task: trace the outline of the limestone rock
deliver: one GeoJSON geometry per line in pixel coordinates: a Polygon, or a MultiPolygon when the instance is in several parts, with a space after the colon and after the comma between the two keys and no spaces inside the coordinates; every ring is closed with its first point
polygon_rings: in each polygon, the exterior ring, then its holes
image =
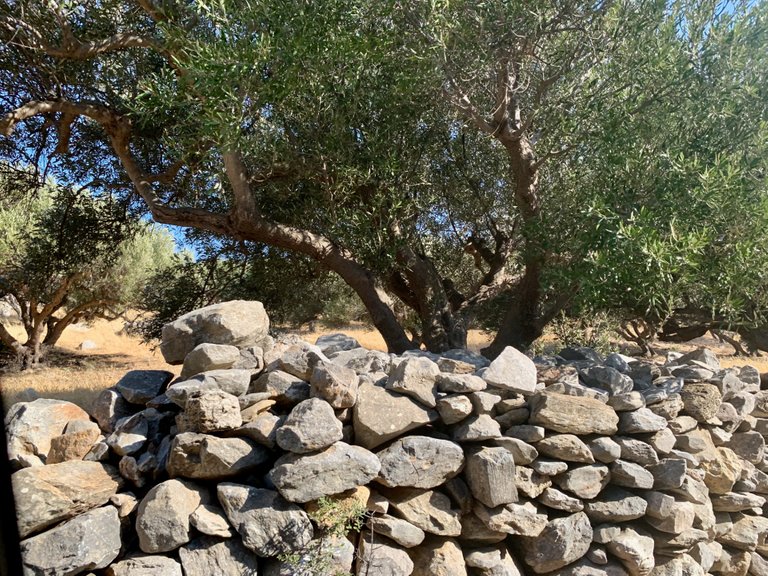
{"type": "Polygon", "coordinates": [[[353,370],[331,362],[317,364],[313,370],[310,380],[310,396],[324,399],[334,408],[351,408],[357,402],[359,378],[353,370]]]}
{"type": "Polygon", "coordinates": [[[613,462],[621,457],[621,447],[614,439],[607,437],[600,437],[592,440],[587,444],[595,460],[606,464],[613,462]]]}
{"type": "Polygon", "coordinates": [[[503,447],[483,447],[472,451],[468,457],[465,473],[465,477],[474,497],[490,508],[504,504],[517,501],[517,490],[514,479],[515,475],[515,463],[511,453],[503,447]]]}
{"type": "Polygon", "coordinates": [[[393,508],[407,521],[428,533],[443,536],[457,536],[461,535],[460,513],[452,507],[449,498],[440,492],[413,488],[397,488],[388,491],[387,496],[393,508]]]}
{"type": "Polygon", "coordinates": [[[224,344],[202,343],[191,350],[185,357],[183,361],[183,366],[180,377],[184,379],[206,371],[232,368],[240,359],[240,350],[235,346],[224,344]]]}
{"type": "Polygon", "coordinates": [[[529,402],[531,412],[530,422],[561,433],[586,435],[591,434],[597,434],[610,435],[616,433],[619,419],[612,407],[592,398],[571,396],[553,393],[543,393],[534,395],[529,402]]]}
{"type": "Polygon", "coordinates": [[[592,540],[592,528],[586,513],[579,512],[570,516],[550,521],[540,534],[535,538],[526,539],[525,561],[535,573],[540,574],[553,571],[563,567],[577,560],[586,554],[592,540]]]}
{"type": "Polygon", "coordinates": [[[162,370],[131,370],[124,375],[118,382],[115,387],[125,400],[133,404],[137,404],[144,405],[151,400],[160,394],[163,389],[174,377],[173,373],[162,370]]]}
{"type": "Polygon", "coordinates": [[[330,355],[339,352],[360,348],[359,342],[354,338],[342,333],[336,333],[319,336],[314,344],[326,355],[330,355]]]}
{"type": "Polygon", "coordinates": [[[123,485],[123,481],[114,467],[96,462],[78,461],[68,461],[62,463],[22,469],[14,473],[11,477],[17,514],[19,533],[22,538],[58,522],[106,503],[113,494],[123,485]]]}
{"type": "Polygon", "coordinates": [[[139,537],[139,546],[144,553],[153,553],[171,551],[190,541],[191,535],[190,516],[207,497],[201,488],[189,482],[174,479],[163,482],[152,488],[142,500],[139,506],[136,521],[136,531],[139,537]]]}
{"type": "Polygon", "coordinates": [[[179,556],[185,576],[258,576],[257,558],[246,548],[239,539],[231,539],[223,541],[208,536],[204,536],[193,541],[179,549],[179,556]]]}
{"type": "Polygon", "coordinates": [[[607,466],[594,464],[596,465],[591,465],[578,467],[571,470],[561,476],[554,479],[554,482],[562,489],[582,499],[591,499],[596,497],[608,483],[610,479],[610,473],[607,466]]]}
{"type": "Polygon", "coordinates": [[[119,420],[130,416],[136,412],[138,407],[128,402],[115,387],[102,390],[93,402],[91,406],[91,412],[94,418],[98,422],[100,429],[106,433],[111,433],[119,420]]]}
{"type": "Polygon", "coordinates": [[[722,401],[722,395],[719,389],[715,386],[711,384],[701,383],[687,383],[680,392],[684,407],[685,413],[700,422],[705,422],[715,416],[722,401]]]}
{"type": "Polygon", "coordinates": [[[461,446],[453,442],[424,436],[410,436],[400,439],[376,454],[382,466],[377,480],[388,487],[404,486],[420,488],[432,488],[442,484],[457,474],[464,465],[464,454],[461,446]]]}
{"type": "Polygon", "coordinates": [[[626,434],[651,433],[661,430],[667,426],[667,422],[666,418],[657,415],[647,408],[643,408],[630,412],[622,412],[619,416],[619,434],[626,434]]]}
{"type": "Polygon", "coordinates": [[[632,576],[649,576],[655,565],[655,561],[653,553],[654,549],[654,542],[652,538],[641,535],[634,530],[628,528],[622,530],[611,540],[606,543],[607,550],[620,559],[632,576]]]}
{"type": "Polygon", "coordinates": [[[82,420],[89,421],[90,417],[85,411],[73,403],[60,400],[46,399],[40,398],[30,402],[22,402],[12,405],[5,417],[8,457],[12,464],[18,465],[23,458],[27,456],[37,457],[44,462],[51,448],[51,439],[63,434],[69,421],[82,420]]]}
{"type": "Polygon", "coordinates": [[[414,565],[407,552],[393,543],[386,542],[384,538],[376,538],[365,531],[361,536],[358,549],[358,557],[357,576],[371,576],[375,575],[390,576],[408,576],[413,573],[414,565]]]}
{"type": "Polygon", "coordinates": [[[515,472],[514,482],[518,492],[527,497],[533,499],[538,498],[547,488],[551,487],[552,482],[549,477],[540,475],[531,468],[523,466],[517,466],[515,472]]]}
{"type": "Polygon", "coordinates": [[[383,388],[364,381],[360,386],[358,400],[354,407],[353,414],[353,421],[356,443],[366,448],[371,449],[389,440],[437,419],[437,413],[426,409],[408,397],[388,391],[383,388]]]}
{"type": "Polygon", "coordinates": [[[164,326],[162,330],[161,352],[168,364],[181,364],[189,352],[202,343],[225,344],[240,347],[246,347],[255,345],[263,347],[264,341],[268,338],[269,320],[260,302],[236,300],[212,305],[191,312],[164,326]]]}
{"type": "Polygon", "coordinates": [[[285,500],[277,492],[233,483],[220,483],[217,488],[218,499],[225,511],[230,522],[239,533],[245,546],[260,556],[276,556],[283,553],[289,553],[303,549],[311,540],[313,536],[312,525],[308,516],[300,507],[285,500]]]}
{"type": "Polygon", "coordinates": [[[612,396],[632,392],[634,383],[631,378],[612,367],[604,365],[590,366],[580,371],[580,376],[588,386],[600,388],[606,391],[612,396]]]}
{"type": "Polygon", "coordinates": [[[466,567],[461,547],[455,540],[448,538],[440,538],[432,536],[425,541],[421,546],[409,550],[409,555],[414,563],[413,576],[467,576],[466,567]]]}
{"type": "Polygon", "coordinates": [[[436,407],[443,422],[448,425],[454,424],[461,421],[472,413],[472,403],[466,395],[461,394],[457,394],[442,398],[437,401],[436,407]]]}
{"type": "Polygon", "coordinates": [[[215,480],[229,478],[257,467],[269,458],[269,450],[245,438],[221,438],[206,434],[182,433],[175,437],[170,448],[167,464],[168,474],[172,477],[181,477],[205,480],[215,480]]]}
{"type": "Polygon", "coordinates": [[[465,551],[465,561],[467,566],[474,569],[479,576],[523,576],[523,571],[515,559],[503,545],[499,545],[492,547],[486,547],[465,551]]]}
{"type": "Polygon", "coordinates": [[[591,452],[581,439],[574,435],[570,434],[556,434],[548,437],[536,444],[536,448],[540,453],[553,458],[573,462],[587,463],[590,464],[595,462],[591,452]]]}
{"type": "Polygon", "coordinates": [[[278,459],[268,476],[284,498],[292,502],[307,502],[325,496],[339,493],[354,487],[365,485],[379,473],[381,464],[374,454],[359,446],[351,446],[343,442],[337,442],[321,452],[305,455],[287,454],[278,459]]]}
{"type": "Polygon", "coordinates": [[[414,398],[422,404],[433,409],[436,404],[437,378],[440,372],[436,364],[427,358],[419,357],[405,358],[390,374],[386,387],[387,389],[396,391],[414,398]]]}
{"type": "Polygon", "coordinates": [[[527,394],[533,393],[536,389],[537,377],[536,368],[532,360],[516,349],[508,346],[494,359],[481,376],[490,386],[527,394]]]}
{"type": "Polygon", "coordinates": [[[480,414],[480,415],[468,418],[457,428],[453,431],[453,439],[459,442],[478,442],[497,438],[501,436],[501,429],[499,423],[487,414],[480,414]]]}
{"type": "Polygon", "coordinates": [[[302,454],[324,449],[342,438],[342,424],[336,417],[332,407],[328,402],[319,398],[311,398],[301,402],[295,406],[282,425],[276,432],[276,442],[282,449],[295,453],[302,454]]]}
{"type": "MultiPolygon", "coordinates": [[[[75,431],[67,431],[65,434],[51,438],[51,448],[46,458],[46,464],[53,464],[71,460],[81,460],[88,454],[95,444],[101,437],[99,428],[97,424],[83,420],[74,421],[90,425],[85,429],[75,431]]],[[[67,430],[73,427],[68,426],[67,430]]]]}
{"type": "Polygon", "coordinates": [[[220,390],[203,390],[194,393],[189,396],[185,405],[184,420],[187,426],[185,431],[201,433],[217,432],[235,429],[242,425],[239,403],[237,397],[220,390]]]}
{"type": "Polygon", "coordinates": [[[599,499],[584,503],[584,511],[593,523],[614,522],[623,522],[643,517],[646,513],[647,503],[644,498],[617,487],[611,487],[602,492],[599,499]]]}
{"type": "Polygon", "coordinates": [[[540,513],[535,505],[530,502],[509,503],[495,508],[488,508],[476,501],[473,512],[490,530],[516,535],[534,537],[538,536],[547,525],[547,516],[540,513]]]}
{"type": "Polygon", "coordinates": [[[640,465],[622,460],[617,460],[610,465],[611,478],[611,482],[616,485],[631,488],[650,489],[654,487],[654,479],[653,475],[640,465]]]}
{"type": "Polygon", "coordinates": [[[182,572],[181,565],[175,560],[166,556],[156,555],[152,555],[134,554],[110,565],[107,570],[107,576],[182,576],[182,572]]]}
{"type": "Polygon", "coordinates": [[[223,510],[217,506],[206,504],[200,504],[190,516],[189,520],[191,525],[195,527],[200,532],[207,535],[224,538],[228,538],[234,536],[234,531],[227,520],[223,510]]]}
{"type": "Polygon", "coordinates": [[[401,546],[408,548],[420,545],[424,541],[425,533],[422,529],[404,520],[385,514],[381,516],[372,516],[368,521],[367,525],[374,533],[383,535],[391,539],[401,546]]]}
{"type": "Polygon", "coordinates": [[[269,393],[274,400],[281,404],[287,404],[292,405],[307,399],[310,397],[310,384],[303,380],[281,370],[274,370],[263,374],[252,384],[252,392],[258,392],[269,393]]]}
{"type": "Polygon", "coordinates": [[[451,373],[440,373],[437,377],[437,384],[439,392],[450,393],[466,393],[485,390],[487,386],[486,381],[479,377],[473,374],[451,373]]]}
{"type": "Polygon", "coordinates": [[[121,548],[120,523],[116,509],[112,505],[89,511],[50,530],[21,542],[20,549],[25,574],[38,574],[50,576],[65,576],[105,567],[118,556],[121,548]]]}
{"type": "Polygon", "coordinates": [[[570,496],[553,487],[549,487],[539,496],[538,501],[545,506],[553,509],[572,513],[581,511],[585,508],[581,500],[570,496]]]}
{"type": "Polygon", "coordinates": [[[741,460],[730,448],[718,447],[703,454],[700,464],[701,468],[704,472],[704,482],[711,493],[718,494],[724,494],[730,492],[740,476],[743,466],[741,460]]]}

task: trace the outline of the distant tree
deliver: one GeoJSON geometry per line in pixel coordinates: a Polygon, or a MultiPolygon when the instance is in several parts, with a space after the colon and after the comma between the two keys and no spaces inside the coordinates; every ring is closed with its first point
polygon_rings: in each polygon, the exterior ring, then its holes
{"type": "Polygon", "coordinates": [[[13,184],[6,181],[2,187],[3,202],[0,208],[0,297],[10,297],[17,308],[27,338],[22,341],[14,338],[6,326],[0,325],[0,343],[18,354],[27,366],[41,361],[45,347],[55,345],[67,327],[78,321],[88,321],[98,317],[115,318],[129,307],[137,305],[143,285],[155,271],[169,264],[173,253],[173,241],[168,232],[128,219],[124,207],[108,199],[95,197],[84,189],[74,189],[50,184],[40,185],[34,195],[21,195],[13,193],[13,184]]]}

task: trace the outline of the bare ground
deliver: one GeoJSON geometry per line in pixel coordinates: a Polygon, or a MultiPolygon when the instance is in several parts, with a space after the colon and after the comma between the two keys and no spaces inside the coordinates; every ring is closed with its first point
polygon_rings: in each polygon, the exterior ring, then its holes
{"type": "MultiPolygon", "coordinates": [[[[46,364],[38,368],[22,372],[8,371],[0,374],[0,392],[6,407],[19,401],[32,399],[36,396],[72,401],[87,410],[100,391],[113,385],[130,369],[163,369],[178,374],[181,367],[166,364],[158,350],[123,332],[123,321],[96,321],[92,326],[78,325],[69,328],[63,335],[57,347],[50,352],[46,364]],[[98,348],[86,351],[76,349],[86,339],[96,343],[98,348]]],[[[702,346],[709,348],[719,356],[723,367],[753,365],[761,372],[768,372],[768,357],[735,357],[730,346],[722,344],[709,335],[684,344],[667,345],[663,344],[656,347],[663,350],[689,351],[702,346]]],[[[339,332],[355,337],[365,348],[385,350],[384,342],[379,333],[363,325],[352,325],[341,329],[299,330],[291,331],[312,344],[320,335],[339,332]]],[[[490,341],[490,336],[480,331],[472,331],[469,336],[469,348],[477,351],[490,341]]],[[[558,343],[550,336],[544,348],[556,351],[558,343]]],[[[21,327],[11,327],[15,335],[21,336],[21,327]]]]}

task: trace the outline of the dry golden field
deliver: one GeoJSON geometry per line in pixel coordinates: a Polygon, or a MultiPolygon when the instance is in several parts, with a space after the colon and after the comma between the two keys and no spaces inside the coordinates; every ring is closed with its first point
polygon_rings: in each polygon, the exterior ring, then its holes
{"type": "MultiPolygon", "coordinates": [[[[0,387],[6,408],[17,401],[31,399],[31,388],[37,396],[69,400],[87,409],[100,391],[115,384],[126,371],[134,369],[164,369],[178,374],[181,367],[166,365],[159,351],[137,338],[123,333],[123,321],[104,321],[98,320],[92,326],[76,325],[67,329],[56,348],[51,352],[45,365],[29,371],[0,373],[0,387]],[[86,339],[96,343],[98,348],[81,352],[77,348],[86,339]]],[[[712,338],[702,338],[683,345],[666,346],[667,349],[687,351],[699,346],[708,346],[718,355],[724,367],[733,366],[753,365],[761,372],[768,372],[768,357],[748,358],[732,356],[733,351],[730,346],[720,344],[712,338]]],[[[342,331],[354,337],[366,348],[385,350],[384,343],[379,333],[360,324],[342,329],[302,330],[293,331],[301,338],[313,344],[319,335],[342,331]]],[[[469,338],[469,349],[478,350],[490,341],[489,335],[479,331],[471,331],[469,338]]],[[[16,335],[20,337],[22,332],[18,325],[10,329],[16,335]]]]}

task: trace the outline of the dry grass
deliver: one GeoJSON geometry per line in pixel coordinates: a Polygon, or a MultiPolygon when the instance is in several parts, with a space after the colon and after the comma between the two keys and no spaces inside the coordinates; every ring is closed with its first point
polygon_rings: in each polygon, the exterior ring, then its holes
{"type": "MultiPolygon", "coordinates": [[[[21,372],[8,372],[0,375],[0,389],[6,407],[17,401],[28,399],[30,388],[40,397],[61,399],[73,402],[87,410],[100,391],[113,385],[130,369],[164,369],[178,374],[180,367],[166,364],[160,352],[141,342],[139,338],[123,334],[123,321],[113,321],[97,321],[91,326],[75,325],[65,331],[56,347],[48,356],[46,364],[38,368],[21,372]],[[86,339],[96,343],[98,348],[81,352],[77,348],[86,339]]],[[[12,327],[10,332],[21,338],[23,331],[20,326],[12,327]]]]}
{"type": "MultiPolygon", "coordinates": [[[[7,407],[18,401],[30,399],[30,389],[40,397],[61,399],[71,401],[88,410],[93,400],[100,391],[113,385],[130,369],[164,369],[179,374],[180,367],[166,364],[158,350],[154,350],[135,337],[124,335],[122,321],[97,321],[91,326],[72,326],[64,333],[58,345],[50,354],[46,365],[30,371],[0,373],[0,392],[7,407]],[[93,340],[99,347],[88,351],[80,351],[76,348],[85,340],[93,340]]],[[[752,365],[762,372],[768,372],[768,357],[735,357],[730,346],[722,344],[709,336],[683,344],[657,346],[663,350],[674,350],[685,352],[705,345],[717,354],[723,367],[752,365]]],[[[356,338],[362,346],[370,349],[387,350],[379,333],[364,325],[352,325],[341,329],[300,330],[292,331],[306,341],[313,344],[320,335],[342,332],[356,338]]],[[[468,339],[470,349],[477,351],[491,341],[489,335],[480,331],[471,331],[468,339]]],[[[22,336],[20,327],[10,327],[17,336],[22,336]]],[[[553,349],[557,347],[553,341],[553,349]]]]}

